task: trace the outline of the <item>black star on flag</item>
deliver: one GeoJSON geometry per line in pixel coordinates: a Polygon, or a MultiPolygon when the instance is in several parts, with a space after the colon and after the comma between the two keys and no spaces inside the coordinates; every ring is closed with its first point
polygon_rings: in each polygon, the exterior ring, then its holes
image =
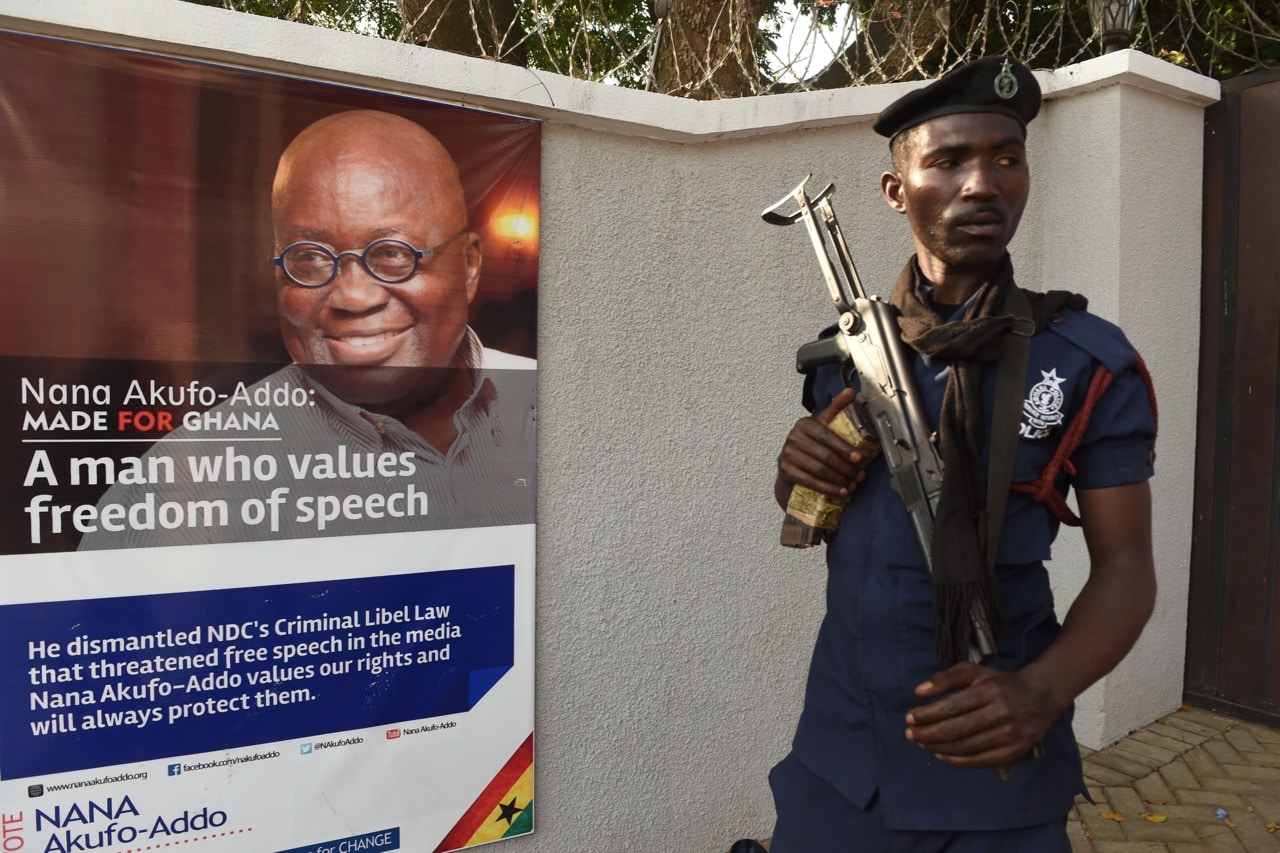
{"type": "Polygon", "coordinates": [[[524,810],[524,807],[516,807],[517,798],[513,796],[512,800],[508,804],[499,803],[498,807],[502,812],[495,820],[495,822],[505,820],[510,826],[518,814],[524,810]]]}

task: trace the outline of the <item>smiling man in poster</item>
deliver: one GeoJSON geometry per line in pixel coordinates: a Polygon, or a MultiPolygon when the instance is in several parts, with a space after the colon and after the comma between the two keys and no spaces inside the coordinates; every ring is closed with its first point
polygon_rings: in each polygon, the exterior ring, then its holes
{"type": "MultiPolygon", "coordinates": [[[[282,340],[294,363],[228,398],[154,446],[137,468],[164,472],[160,483],[145,474],[107,490],[81,544],[81,550],[532,523],[534,508],[535,361],[484,347],[468,321],[482,266],[482,238],[472,230],[457,167],[446,148],[420,125],[388,113],[360,110],[329,115],[298,133],[280,158],[271,193],[276,296],[282,340]],[[264,437],[280,439],[264,448],[234,441],[264,437]],[[209,436],[208,426],[220,428],[207,443],[181,444],[209,436]]],[[[27,508],[33,531],[55,507],[43,504],[27,508]]]]}

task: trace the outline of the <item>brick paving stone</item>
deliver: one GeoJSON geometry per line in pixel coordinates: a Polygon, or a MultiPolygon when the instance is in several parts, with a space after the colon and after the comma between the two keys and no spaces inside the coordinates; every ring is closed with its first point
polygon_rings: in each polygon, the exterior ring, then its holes
{"type": "Polygon", "coordinates": [[[1201,838],[1206,840],[1215,837],[1225,835],[1234,837],[1230,827],[1225,824],[1225,822],[1212,819],[1210,820],[1200,820],[1192,822],[1201,838]]]}
{"type": "Polygon", "coordinates": [[[1255,723],[1249,722],[1241,722],[1240,727],[1249,731],[1260,743],[1267,744],[1271,744],[1280,747],[1280,730],[1275,729],[1255,723]]]}
{"type": "Polygon", "coordinates": [[[1217,806],[1209,804],[1178,804],[1180,805],[1152,806],[1151,811],[1167,815],[1172,820],[1182,821],[1191,824],[1215,820],[1214,811],[1217,806]]]}
{"type": "Polygon", "coordinates": [[[1115,753],[1114,751],[1107,750],[1090,757],[1088,764],[1092,767],[1102,767],[1123,774],[1127,777],[1126,784],[1151,772],[1152,768],[1115,753]]]}
{"type": "Polygon", "coordinates": [[[1095,844],[1095,849],[1101,853],[1151,853],[1151,851],[1167,851],[1168,847],[1164,843],[1126,842],[1105,842],[1095,844]]]}
{"type": "Polygon", "coordinates": [[[1243,765],[1227,765],[1225,769],[1229,777],[1254,780],[1264,783],[1280,783],[1280,768],[1274,767],[1260,767],[1241,764],[1243,765]]]}
{"type": "Polygon", "coordinates": [[[1240,752],[1263,752],[1267,749],[1262,746],[1249,729],[1244,727],[1236,727],[1224,733],[1223,738],[1240,752]]]}
{"type": "Polygon", "coordinates": [[[1149,729],[1135,731],[1122,742],[1136,741],[1171,751],[1180,754],[1186,751],[1192,746],[1185,741],[1159,734],[1149,729]]]}
{"type": "Polygon", "coordinates": [[[1231,718],[1206,710],[1188,706],[1183,706],[1175,715],[1179,721],[1193,721],[1217,730],[1221,732],[1235,725],[1237,721],[1231,718]]]}
{"type": "Polygon", "coordinates": [[[1091,782],[1097,785],[1123,785],[1130,784],[1134,779],[1147,774],[1143,772],[1134,774],[1127,774],[1112,770],[1097,762],[1099,756],[1093,756],[1084,764],[1084,774],[1087,784],[1091,782]]]}
{"type": "Polygon", "coordinates": [[[1248,752],[1240,753],[1247,763],[1256,766],[1266,766],[1275,767],[1280,766],[1280,755],[1267,751],[1260,751],[1256,752],[1248,752]]]}
{"type": "Polygon", "coordinates": [[[1235,765],[1247,763],[1245,758],[1229,743],[1224,739],[1215,738],[1205,742],[1201,748],[1221,764],[1226,765],[1230,764],[1235,765]]]}
{"type": "Polygon", "coordinates": [[[1148,810],[1147,805],[1132,787],[1107,787],[1105,791],[1107,802],[1110,806],[1110,810],[1123,815],[1130,820],[1140,817],[1142,813],[1148,810]]]}
{"type": "Polygon", "coordinates": [[[1207,776],[1199,778],[1200,790],[1215,792],[1222,792],[1243,796],[1251,794],[1265,794],[1268,790],[1267,786],[1256,781],[1235,777],[1212,777],[1207,776]]]}
{"type": "Polygon", "coordinates": [[[1163,842],[1176,841],[1190,842],[1198,840],[1199,836],[1193,826],[1187,822],[1170,821],[1159,823],[1150,822],[1139,816],[1134,821],[1126,821],[1124,828],[1125,836],[1130,840],[1145,841],[1159,841],[1163,842]]]}
{"type": "Polygon", "coordinates": [[[1233,830],[1238,839],[1250,850],[1275,850],[1280,846],[1273,834],[1267,831],[1264,823],[1255,815],[1246,813],[1238,818],[1233,818],[1233,830]]]}
{"type": "Polygon", "coordinates": [[[1095,844],[1101,840],[1123,840],[1125,836],[1123,828],[1120,823],[1102,816],[1103,812],[1110,811],[1087,803],[1076,806],[1083,822],[1090,832],[1095,844]]]}
{"type": "Polygon", "coordinates": [[[1131,737],[1126,739],[1115,745],[1107,752],[1114,754],[1120,754],[1127,758],[1149,765],[1152,769],[1162,766],[1182,754],[1185,750],[1171,750],[1137,741],[1131,737]]]}
{"type": "Polygon", "coordinates": [[[1207,739],[1207,735],[1190,732],[1184,729],[1161,722],[1149,725],[1145,730],[1159,735],[1184,742],[1193,746],[1198,745],[1207,739]]]}
{"type": "Polygon", "coordinates": [[[1274,796],[1250,794],[1246,796],[1247,804],[1254,808],[1259,817],[1268,823],[1273,822],[1280,823],[1280,798],[1274,796]]]}
{"type": "Polygon", "coordinates": [[[1245,806],[1244,798],[1237,794],[1214,790],[1198,789],[1174,789],[1180,804],[1193,805],[1208,805],[1210,809],[1220,807],[1229,808],[1237,806],[1241,807],[1245,806]]]}
{"type": "Polygon", "coordinates": [[[1182,757],[1171,762],[1160,770],[1160,774],[1169,786],[1175,790],[1201,787],[1199,780],[1186,764],[1182,757]]]}
{"type": "Polygon", "coordinates": [[[1135,781],[1134,787],[1140,796],[1149,804],[1168,804],[1174,802],[1176,797],[1159,773],[1153,773],[1135,781]]]}
{"type": "Polygon", "coordinates": [[[1257,851],[1249,851],[1240,841],[1229,828],[1219,826],[1212,829],[1209,834],[1201,836],[1199,843],[1202,850],[1219,851],[1245,851],[1245,853],[1257,853],[1257,851]]]}
{"type": "Polygon", "coordinates": [[[1202,737],[1207,740],[1221,733],[1221,729],[1215,726],[1206,725],[1193,719],[1189,716],[1175,715],[1164,718],[1167,725],[1177,728],[1202,737]]]}
{"type": "Polygon", "coordinates": [[[1223,769],[1213,757],[1200,746],[1182,755],[1181,760],[1185,762],[1192,772],[1198,776],[1208,776],[1223,777],[1227,775],[1223,769]]]}

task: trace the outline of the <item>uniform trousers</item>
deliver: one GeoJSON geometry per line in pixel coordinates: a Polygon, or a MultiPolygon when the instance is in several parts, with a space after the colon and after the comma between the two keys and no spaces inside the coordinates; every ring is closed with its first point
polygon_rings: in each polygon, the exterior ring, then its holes
{"type": "Polygon", "coordinates": [[[769,850],[776,853],[1072,853],[1066,830],[1066,818],[1033,826],[1002,830],[957,832],[946,831],[891,830],[886,828],[877,795],[865,809],[857,807],[793,756],[789,755],[769,773],[778,817],[769,850]]]}

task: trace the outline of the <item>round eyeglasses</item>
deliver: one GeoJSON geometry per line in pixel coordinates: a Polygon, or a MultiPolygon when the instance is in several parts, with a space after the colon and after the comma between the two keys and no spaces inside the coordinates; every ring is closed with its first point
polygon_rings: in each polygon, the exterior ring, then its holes
{"type": "Polygon", "coordinates": [[[302,287],[315,288],[326,286],[340,274],[342,259],[347,256],[355,258],[370,275],[382,283],[393,284],[404,282],[415,275],[421,262],[427,257],[438,252],[469,230],[464,228],[430,249],[418,249],[408,242],[393,238],[381,238],[370,243],[361,251],[350,250],[335,252],[325,245],[309,241],[296,242],[285,247],[271,262],[280,267],[290,280],[302,287]]]}

